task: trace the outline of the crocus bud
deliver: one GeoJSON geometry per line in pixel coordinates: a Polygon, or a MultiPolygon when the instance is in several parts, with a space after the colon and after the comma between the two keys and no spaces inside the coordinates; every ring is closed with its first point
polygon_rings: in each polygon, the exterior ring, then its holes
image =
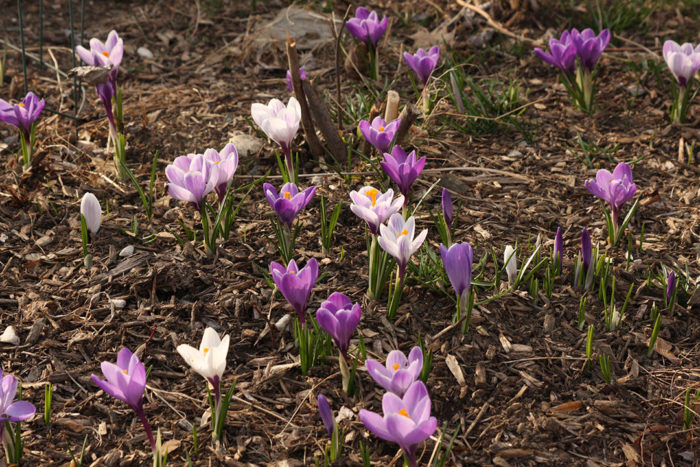
{"type": "Polygon", "coordinates": [[[504,262],[506,265],[506,271],[508,278],[509,283],[513,284],[517,275],[517,261],[515,251],[511,245],[506,245],[504,252],[504,262]]]}
{"type": "Polygon", "coordinates": [[[443,217],[448,228],[452,229],[453,217],[453,206],[451,198],[449,191],[444,187],[442,191],[442,195],[441,204],[443,217]]]}
{"type": "Polygon", "coordinates": [[[319,412],[319,413],[322,420],[326,429],[328,436],[332,437],[334,429],[334,418],[331,409],[327,400],[325,396],[320,393],[317,399],[319,412]]]}
{"type": "Polygon", "coordinates": [[[585,228],[582,230],[581,243],[581,251],[582,265],[584,274],[587,274],[592,258],[592,244],[589,232],[585,228]]]}
{"type": "Polygon", "coordinates": [[[670,303],[677,284],[677,280],[675,272],[672,269],[667,276],[667,284],[666,295],[667,303],[670,303]]]}
{"type": "Polygon", "coordinates": [[[563,242],[562,238],[561,227],[558,227],[555,238],[553,250],[553,261],[561,267],[562,262],[563,242]]]}
{"type": "Polygon", "coordinates": [[[85,218],[86,225],[89,232],[95,235],[99,230],[101,223],[102,217],[100,204],[97,198],[91,193],[87,191],[82,198],[80,210],[81,215],[85,218]]]}

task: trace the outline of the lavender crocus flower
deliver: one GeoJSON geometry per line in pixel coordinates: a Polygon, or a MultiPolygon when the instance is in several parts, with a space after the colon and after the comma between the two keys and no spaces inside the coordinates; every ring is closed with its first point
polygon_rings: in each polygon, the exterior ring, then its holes
{"type": "Polygon", "coordinates": [[[296,312],[302,327],[305,323],[307,303],[314,285],[318,277],[318,261],[312,257],[302,269],[298,268],[294,260],[291,260],[286,268],[282,265],[276,262],[272,262],[269,267],[273,280],[277,287],[285,298],[296,312]]]}
{"type": "Polygon", "coordinates": [[[317,400],[318,407],[319,413],[326,430],[329,437],[332,437],[335,425],[334,418],[329,404],[327,399],[323,394],[319,394],[317,400]]]}
{"type": "Polygon", "coordinates": [[[377,436],[385,440],[398,444],[405,454],[411,467],[417,467],[416,450],[419,444],[430,437],[435,431],[437,427],[437,420],[434,416],[430,416],[431,403],[426,386],[420,380],[411,385],[405,395],[401,398],[391,392],[385,393],[382,399],[383,416],[364,409],[360,411],[359,416],[364,425],[377,436]]]}
{"type": "MultiPolygon", "coordinates": [[[[293,92],[293,88],[291,71],[287,70],[286,75],[286,77],[285,81],[290,92],[293,92]]],[[[307,78],[307,74],[303,67],[302,69],[300,66],[299,71],[299,72],[301,80],[306,80],[307,78]]]]}
{"type": "Polygon", "coordinates": [[[592,244],[590,234],[586,228],[583,228],[581,238],[581,252],[582,266],[584,277],[587,275],[589,268],[591,264],[592,256],[592,244]]]}
{"type": "Polygon", "coordinates": [[[278,215],[282,223],[291,226],[297,215],[308,205],[315,193],[317,187],[313,186],[301,192],[295,184],[291,183],[287,183],[282,186],[279,193],[271,184],[265,183],[263,187],[266,198],[275,211],[278,215]]]}
{"type": "Polygon", "coordinates": [[[634,197],[637,188],[633,180],[632,170],[628,164],[622,162],[617,165],[612,174],[607,169],[602,169],[597,172],[595,179],[590,179],[585,182],[585,186],[589,192],[610,204],[614,228],[617,228],[618,223],[619,211],[622,205],[634,197]]]}
{"type": "Polygon", "coordinates": [[[542,60],[558,68],[567,74],[573,74],[576,64],[577,48],[570,31],[564,31],[559,39],[550,39],[549,44],[550,54],[539,48],[534,48],[534,53],[542,60]]]}
{"type": "Polygon", "coordinates": [[[686,87],[700,67],[700,44],[695,47],[690,43],[685,43],[681,45],[671,40],[664,42],[663,51],[663,57],[680,87],[686,87]]]}
{"type": "Polygon", "coordinates": [[[45,99],[39,99],[33,92],[29,92],[22,101],[15,105],[12,105],[0,98],[0,120],[18,128],[26,143],[30,143],[30,138],[32,126],[39,117],[45,106],[45,99]]]}
{"type": "Polygon", "coordinates": [[[384,34],[388,25],[388,19],[385,15],[381,21],[377,13],[366,8],[362,7],[357,7],[355,16],[347,21],[346,27],[351,34],[358,40],[366,43],[373,48],[376,48],[378,41],[384,34]]]}
{"type": "Polygon", "coordinates": [[[388,391],[395,394],[399,397],[403,397],[408,389],[419,377],[423,367],[423,354],[420,347],[416,346],[411,349],[408,358],[399,350],[394,350],[390,352],[384,365],[373,359],[367,359],[365,365],[368,372],[375,382],[383,388],[388,391]]]}
{"type": "Polygon", "coordinates": [[[379,152],[384,153],[389,151],[401,121],[400,119],[396,119],[388,123],[379,116],[374,118],[371,124],[366,120],[362,120],[359,125],[360,130],[364,138],[378,150],[379,152]]]}
{"type": "Polygon", "coordinates": [[[669,304],[674,293],[676,288],[677,282],[677,278],[675,273],[672,269],[668,274],[666,279],[667,283],[666,294],[666,303],[669,304]]]}
{"type": "Polygon", "coordinates": [[[236,149],[233,144],[229,143],[219,152],[214,149],[207,149],[204,153],[205,160],[217,166],[218,176],[218,182],[215,188],[219,201],[222,202],[226,194],[229,182],[231,181],[238,167],[239,157],[236,149]]]}
{"type": "Polygon", "coordinates": [[[359,303],[352,304],[351,300],[345,295],[339,292],[335,292],[329,296],[328,300],[324,301],[316,313],[316,319],[320,327],[332,337],[335,343],[343,355],[347,357],[347,351],[349,347],[350,339],[356,328],[361,318],[361,308],[359,303]]]}
{"type": "Polygon", "coordinates": [[[180,156],[175,159],[173,163],[167,166],[165,170],[166,175],[169,181],[168,186],[168,194],[173,198],[191,203],[199,211],[202,202],[211,191],[213,191],[218,184],[219,177],[218,166],[206,160],[204,155],[200,154],[189,154],[186,156],[180,156]]]}
{"type": "Polygon", "coordinates": [[[143,397],[146,385],[146,371],[144,366],[137,355],[132,353],[128,348],[123,347],[118,354],[116,364],[105,361],[101,363],[102,372],[106,380],[102,380],[94,374],[91,375],[92,381],[106,393],[115,398],[126,403],[134,410],[142,422],[150,442],[152,450],[156,449],[155,441],[143,409],[143,397]]]}
{"type": "Polygon", "coordinates": [[[441,244],[440,249],[441,256],[445,270],[452,286],[456,293],[459,300],[464,300],[470,289],[472,272],[473,256],[473,248],[467,243],[455,243],[448,248],[441,244]]]}
{"type": "Polygon", "coordinates": [[[588,28],[580,32],[576,29],[571,29],[571,39],[575,45],[577,53],[583,69],[589,72],[593,70],[604,50],[610,42],[611,36],[609,29],[603,29],[597,37],[595,33],[592,29],[588,28]]]}
{"type": "Polygon", "coordinates": [[[453,221],[453,205],[450,193],[446,188],[442,188],[441,202],[442,214],[446,224],[449,229],[453,228],[452,227],[453,221]]]}
{"type": "Polygon", "coordinates": [[[561,268],[562,263],[563,241],[562,236],[561,227],[558,227],[555,237],[554,245],[552,254],[554,262],[558,264],[559,268],[561,268]]]}
{"type": "Polygon", "coordinates": [[[380,234],[378,238],[378,242],[381,247],[394,258],[398,267],[399,278],[403,279],[406,268],[411,256],[421,247],[428,233],[427,229],[423,230],[414,240],[415,228],[415,218],[412,216],[405,220],[400,213],[395,213],[390,218],[387,225],[380,225],[380,234]]]}
{"type": "Polygon", "coordinates": [[[352,203],[350,207],[352,212],[365,221],[372,235],[377,235],[381,225],[395,213],[402,209],[404,202],[404,196],[400,196],[393,200],[393,190],[389,189],[384,193],[371,186],[366,186],[358,191],[351,191],[350,196],[352,203]]]}
{"type": "Polygon", "coordinates": [[[27,401],[13,401],[17,391],[18,381],[13,375],[4,375],[0,368],[0,440],[2,437],[2,433],[5,422],[11,422],[24,421],[30,419],[35,413],[36,409],[34,405],[27,401]]]}
{"type": "Polygon", "coordinates": [[[421,173],[425,165],[426,157],[423,157],[417,160],[415,150],[407,154],[400,146],[395,145],[392,150],[391,154],[384,152],[384,160],[381,165],[385,172],[397,185],[404,196],[407,196],[411,186],[421,173]]]}
{"type": "Polygon", "coordinates": [[[425,86],[436,66],[439,59],[440,53],[439,46],[434,46],[427,52],[421,48],[418,49],[416,53],[412,55],[405,51],[403,57],[407,63],[416,74],[423,84],[425,86]]]}

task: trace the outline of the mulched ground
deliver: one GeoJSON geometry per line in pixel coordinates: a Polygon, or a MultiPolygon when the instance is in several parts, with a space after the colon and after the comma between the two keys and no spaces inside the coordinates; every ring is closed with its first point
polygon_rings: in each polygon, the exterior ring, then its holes
{"type": "MultiPolygon", "coordinates": [[[[650,270],[655,276],[663,264],[689,273],[692,292],[700,275],[699,169],[695,158],[679,157],[679,145],[693,146],[698,139],[698,107],[685,127],[668,125],[670,74],[660,62],[660,45],[668,38],[698,42],[698,22],[688,5],[657,7],[642,25],[621,30],[599,63],[598,111],[590,117],[574,109],[553,70],[531,54],[531,45],[497,33],[490,38],[483,18],[454,2],[385,2],[380,9],[394,19],[382,55],[382,75],[407,103],[414,101],[405,64],[397,71],[400,50],[413,49],[413,42],[446,22],[450,45],[476,79],[518,80],[525,113],[517,118],[522,131],[506,123],[481,136],[458,131],[448,122],[466,123],[448,99],[441,99],[430,116],[419,118],[408,139],[429,162],[416,190],[418,198],[440,177],[462,207],[455,238],[474,244],[479,259],[493,247],[500,259],[505,244],[532,245],[537,237],[550,244],[558,225],[564,229],[564,270],[549,301],[541,291],[536,302],[523,290],[476,308],[470,334],[449,329],[454,305],[448,297],[409,281],[396,322],[384,319],[385,305],[364,298],[367,266],[363,224],[348,210],[348,191],[376,182],[367,165],[356,157],[350,184],[307,158],[302,185],[315,184],[332,205],[345,201],[332,252],[321,254],[318,198],[304,211],[296,258],[318,258],[324,278],[315,286],[310,311],[336,290],[363,304],[360,329],[369,354],[381,361],[391,349],[410,350],[420,334],[434,352],[434,367],[428,382],[434,414],[450,435],[461,425],[449,465],[698,465],[697,428],[682,431],[684,391],[700,389],[700,322],[697,297],[684,295],[672,316],[664,315],[658,353],[647,359],[651,302],[663,303],[661,287],[644,287],[650,270]],[[585,335],[576,322],[581,291],[570,285],[583,226],[605,250],[606,232],[600,206],[582,185],[599,168],[612,169],[618,161],[632,162],[641,205],[629,228],[635,244],[629,268],[625,267],[626,242],[607,251],[614,259],[618,307],[632,282],[634,293],[620,330],[604,332],[602,302],[589,293],[587,323],[595,325],[594,361],[586,367],[585,335]],[[577,137],[606,150],[593,155],[594,170],[584,166],[577,137]],[[609,354],[614,382],[606,385],[596,362],[599,354],[609,354]],[[444,361],[455,358],[465,378],[461,385],[444,361]]],[[[341,465],[359,464],[359,441],[369,446],[374,465],[401,465],[395,447],[369,434],[355,415],[362,407],[380,411],[381,392],[361,368],[356,398],[345,396],[333,357],[301,377],[291,331],[265,333],[268,314],[273,323],[290,310],[282,298],[274,298],[260,270],[278,258],[268,217],[272,212],[259,189],[243,203],[230,240],[221,245],[215,258],[208,258],[200,243],[180,245],[172,234],[184,235],[178,220],[195,229],[200,223],[191,208],[167,197],[163,168],[178,155],[221,147],[238,132],[261,137],[249,119],[251,103],[278,97],[286,101],[284,42],[269,40],[269,24],[287,5],[282,2],[120,2],[115,7],[87,1],[86,36],[103,38],[115,28],[127,47],[121,74],[130,166],[145,185],[155,151],[160,155],[154,218],[148,223],[134,187],[118,181],[106,146],[107,126],[93,89],[89,86],[79,122],[45,113],[38,131],[40,165],[24,175],[17,162],[18,143],[12,128],[0,126],[0,148],[4,169],[0,175],[0,325],[16,327],[21,345],[2,344],[2,369],[23,381],[23,397],[42,407],[45,382],[55,384],[52,424],[46,427],[39,416],[24,425],[25,465],[68,465],[67,445],[76,452],[88,434],[86,465],[147,465],[150,461],[146,435],[128,407],[97,391],[90,377],[123,346],[139,350],[146,365],[153,365],[145,405],[147,416],[170,444],[172,465],[182,465],[188,450],[195,465],[310,465],[328,442],[314,403],[319,391],[327,395],[336,414],[343,407],[346,435],[341,465]],[[191,427],[207,409],[203,380],[186,366],[174,348],[181,343],[198,344],[205,325],[232,336],[224,387],[239,381],[227,420],[225,450],[212,449],[206,427],[200,428],[199,454],[192,453],[191,427]],[[93,191],[110,211],[92,245],[93,265],[85,269],[80,247],[78,204],[84,191],[93,191]],[[145,46],[155,58],[143,59],[135,50],[145,46]],[[132,257],[118,256],[128,244],[136,247],[132,257]],[[113,299],[126,300],[125,308],[114,308],[113,299]],[[134,217],[139,233],[130,233],[134,217]]],[[[592,18],[587,9],[549,0],[535,12],[502,4],[485,10],[510,33],[537,41],[592,18]]],[[[298,40],[302,63],[335,107],[334,47],[319,27],[298,40]]],[[[44,59],[66,71],[71,65],[67,6],[46,1],[44,59]]],[[[72,112],[70,80],[30,61],[28,85],[54,109],[72,112]]],[[[236,183],[243,184],[271,169],[277,174],[272,143],[242,158],[236,183]]],[[[20,99],[23,85],[19,53],[9,50],[7,82],[0,89],[1,98],[20,99]]],[[[25,1],[28,48],[38,54],[38,6],[25,1]]],[[[342,98],[367,99],[366,85],[342,74],[342,98]]],[[[342,18],[348,4],[316,1],[297,6],[342,18]]],[[[434,250],[439,238],[425,209],[418,211],[418,226],[430,229],[429,241],[434,250]]],[[[10,13],[3,27],[17,28],[14,3],[5,0],[0,9],[10,13]]],[[[345,134],[350,138],[358,122],[346,115],[345,134]]],[[[439,206],[438,189],[424,201],[432,210],[439,206]]],[[[436,443],[424,444],[426,463],[436,443]]],[[[8,41],[18,46],[18,33],[10,31],[8,41]]],[[[478,290],[479,301],[493,292],[478,290]]]]}

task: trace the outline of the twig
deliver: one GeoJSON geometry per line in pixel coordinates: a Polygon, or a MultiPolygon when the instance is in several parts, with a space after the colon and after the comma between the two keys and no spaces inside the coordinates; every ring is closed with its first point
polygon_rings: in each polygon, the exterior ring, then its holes
{"type": "Polygon", "coordinates": [[[462,6],[468,8],[473,11],[480,15],[486,20],[488,24],[499,32],[510,37],[514,38],[523,42],[527,42],[532,44],[536,43],[536,41],[520,35],[513,33],[506,29],[498,23],[486,12],[481,8],[477,6],[469,4],[464,0],[456,0],[457,3],[462,6]]]}
{"type": "MultiPolygon", "coordinates": [[[[340,136],[339,131],[334,125],[327,107],[317,91],[315,84],[307,80],[301,83],[314,119],[325,139],[331,153],[337,161],[343,161],[346,155],[346,148],[340,136]]],[[[342,120],[341,114],[338,114],[339,122],[342,120]]]]}
{"type": "Polygon", "coordinates": [[[410,128],[414,122],[420,114],[420,113],[413,104],[407,104],[404,108],[399,117],[401,121],[397,130],[395,138],[395,144],[399,145],[406,136],[410,128]]]}
{"type": "Polygon", "coordinates": [[[337,105],[338,131],[342,130],[342,116],[341,93],[340,70],[341,49],[340,44],[341,38],[352,6],[349,5],[344,15],[340,31],[338,31],[335,19],[335,14],[333,13],[331,17],[332,31],[336,40],[335,57],[336,90],[337,101],[337,105]]]}

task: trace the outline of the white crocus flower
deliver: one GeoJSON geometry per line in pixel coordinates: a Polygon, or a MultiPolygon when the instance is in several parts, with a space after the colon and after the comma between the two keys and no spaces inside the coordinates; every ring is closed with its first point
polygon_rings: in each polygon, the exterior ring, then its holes
{"type": "Polygon", "coordinates": [[[278,143],[286,154],[288,154],[293,140],[298,130],[301,119],[301,109],[299,103],[295,97],[291,97],[286,107],[279,99],[273,99],[266,105],[258,103],[252,104],[251,109],[252,118],[255,122],[265,133],[268,137],[278,143]]]}
{"type": "Polygon", "coordinates": [[[392,189],[388,189],[384,194],[372,186],[366,186],[358,191],[351,191],[350,196],[352,203],[350,207],[351,211],[366,222],[372,234],[375,235],[379,234],[380,225],[401,209],[406,199],[402,195],[393,200],[394,193],[392,189]]]}
{"type": "Polygon", "coordinates": [[[183,344],[177,346],[177,351],[192,368],[196,372],[210,382],[218,396],[219,384],[225,370],[226,365],[226,361],[229,345],[229,336],[225,335],[222,340],[213,328],[207,327],[204,332],[202,340],[199,349],[183,344]]]}
{"type": "Polygon", "coordinates": [[[504,263],[507,266],[505,267],[508,278],[508,280],[511,285],[514,283],[517,276],[517,260],[515,251],[511,245],[506,245],[504,252],[504,263]]]}
{"type": "Polygon", "coordinates": [[[415,219],[412,215],[406,221],[400,213],[395,213],[390,218],[387,225],[382,224],[380,227],[380,235],[378,238],[378,242],[381,247],[395,259],[399,269],[399,275],[402,277],[410,258],[422,245],[428,233],[427,229],[422,231],[414,240],[415,228],[415,219]]]}
{"type": "Polygon", "coordinates": [[[81,202],[80,213],[85,219],[86,227],[90,233],[95,234],[98,232],[101,225],[102,216],[100,203],[93,193],[86,192],[82,198],[81,202]]]}

